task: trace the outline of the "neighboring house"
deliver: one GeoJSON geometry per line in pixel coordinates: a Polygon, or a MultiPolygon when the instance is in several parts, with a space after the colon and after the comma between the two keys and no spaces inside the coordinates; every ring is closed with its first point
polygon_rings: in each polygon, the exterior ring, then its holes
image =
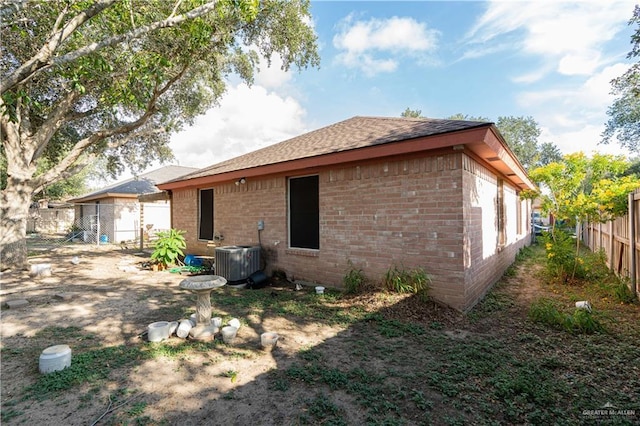
{"type": "Polygon", "coordinates": [[[163,167],[158,169],[111,185],[99,190],[71,200],[75,207],[75,225],[80,230],[82,239],[86,242],[97,242],[99,237],[101,242],[139,241],[141,229],[145,232],[170,229],[170,202],[162,197],[149,201],[140,201],[139,196],[153,196],[161,193],[156,184],[165,181],[171,180],[198,170],[194,168],[171,165],[163,167]]]}
{"type": "Polygon", "coordinates": [[[27,233],[35,233],[52,236],[57,234],[59,235],[67,233],[74,223],[74,209],[72,204],[63,202],[51,201],[44,199],[34,203],[30,206],[29,215],[27,219],[27,233]]]}
{"type": "Polygon", "coordinates": [[[379,281],[392,266],[407,269],[422,268],[432,276],[431,296],[463,312],[478,302],[514,260],[519,249],[530,242],[530,202],[519,199],[519,191],[535,187],[494,125],[486,122],[399,118],[355,117],[215,165],[157,186],[172,193],[172,227],[186,231],[188,253],[211,255],[210,240],[223,240],[224,245],[261,245],[266,259],[266,273],[281,269],[292,279],[340,287],[351,262],[369,278],[379,281]]]}

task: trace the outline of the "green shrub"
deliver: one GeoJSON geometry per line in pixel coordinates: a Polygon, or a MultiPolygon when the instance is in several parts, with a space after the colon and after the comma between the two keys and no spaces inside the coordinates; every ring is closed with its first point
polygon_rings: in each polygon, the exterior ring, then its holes
{"type": "Polygon", "coordinates": [[[344,289],[345,287],[345,293],[350,294],[354,294],[358,293],[363,290],[366,284],[366,278],[362,270],[363,269],[356,269],[351,261],[352,260],[348,260],[349,269],[343,279],[344,289]]]}
{"type": "Polygon", "coordinates": [[[593,313],[584,309],[576,309],[572,315],[566,317],[565,328],[570,332],[582,334],[590,334],[604,332],[604,328],[600,322],[595,318],[593,313]]]}
{"type": "Polygon", "coordinates": [[[597,319],[593,312],[583,309],[577,309],[571,314],[566,314],[561,311],[557,302],[544,298],[540,298],[531,304],[528,315],[531,320],[557,329],[579,334],[590,334],[604,332],[605,330],[601,323],[597,319]]]}
{"type": "Polygon", "coordinates": [[[528,314],[530,319],[535,322],[540,323],[556,328],[562,328],[564,323],[564,317],[558,308],[558,304],[553,300],[544,298],[540,298],[532,302],[528,314]]]}
{"type": "Polygon", "coordinates": [[[396,266],[392,266],[384,276],[383,283],[386,289],[393,292],[402,293],[409,293],[418,294],[425,299],[431,282],[431,277],[421,268],[414,269],[410,270],[400,269],[396,266]]]}
{"type": "Polygon", "coordinates": [[[552,277],[565,281],[572,272],[576,263],[575,256],[575,241],[571,235],[561,230],[556,230],[552,233],[544,232],[542,237],[545,244],[545,248],[547,256],[547,270],[552,277]]]}
{"type": "Polygon", "coordinates": [[[616,277],[615,283],[611,286],[612,292],[612,296],[614,301],[624,303],[633,303],[636,301],[636,297],[633,293],[628,284],[626,280],[622,279],[616,277]]]}
{"type": "Polygon", "coordinates": [[[165,266],[176,264],[178,260],[179,256],[184,256],[183,250],[186,248],[186,243],[183,235],[185,231],[170,229],[171,230],[158,232],[157,234],[159,238],[156,242],[154,247],[154,251],[151,256],[151,259],[165,266]]]}

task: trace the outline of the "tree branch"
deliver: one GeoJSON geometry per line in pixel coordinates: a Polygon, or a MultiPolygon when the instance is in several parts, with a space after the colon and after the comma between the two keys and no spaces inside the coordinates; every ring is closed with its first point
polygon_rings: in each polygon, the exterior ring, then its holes
{"type": "Polygon", "coordinates": [[[56,21],[52,30],[51,37],[53,37],[59,30],[59,28],[65,16],[66,16],[69,9],[69,5],[67,3],[64,8],[62,12],[60,13],[56,19],[56,21]]]}
{"type": "MultiPolygon", "coordinates": [[[[183,76],[187,69],[186,64],[181,71],[164,85],[161,89],[156,91],[148,104],[144,114],[134,121],[115,128],[102,130],[94,133],[92,135],[77,142],[70,152],[54,167],[39,177],[38,185],[42,185],[48,183],[58,180],[58,176],[79,160],[85,149],[103,140],[116,135],[132,132],[142,126],[153,116],[158,98],[164,93],[178,80],[183,76]]],[[[109,148],[117,148],[125,144],[134,137],[140,136],[140,134],[132,134],[131,136],[119,141],[107,144],[109,148]]],[[[165,129],[159,129],[156,133],[163,132],[165,129]]]]}
{"type": "Polygon", "coordinates": [[[184,14],[173,17],[145,26],[135,29],[123,34],[113,36],[99,42],[96,42],[56,58],[53,62],[54,65],[59,65],[70,62],[106,47],[115,45],[123,41],[138,38],[145,34],[159,29],[171,27],[187,20],[193,19],[203,15],[213,10],[216,2],[212,1],[196,8],[184,14]]]}
{"type": "Polygon", "coordinates": [[[30,162],[33,162],[39,158],[43,153],[52,137],[67,120],[65,120],[73,105],[80,95],[77,91],[69,91],[58,104],[58,105],[41,126],[33,137],[35,144],[35,149],[31,156],[30,162]]]}
{"type": "Polygon", "coordinates": [[[159,29],[171,27],[188,20],[196,18],[210,12],[214,9],[216,1],[211,1],[184,14],[168,18],[139,28],[135,28],[128,32],[110,37],[99,42],[95,42],[53,59],[53,54],[66,38],[82,24],[115,2],[117,0],[102,0],[73,19],[60,31],[59,42],[52,36],[35,56],[20,67],[0,83],[0,93],[3,93],[52,65],[59,65],[67,63],[88,55],[106,47],[116,45],[124,41],[137,38],[145,34],[159,29]]]}
{"type": "Polygon", "coordinates": [[[0,93],[2,94],[35,75],[35,74],[51,65],[53,56],[55,52],[70,35],[86,22],[116,2],[118,0],[99,0],[92,6],[81,12],[72,19],[58,31],[52,34],[38,52],[38,53],[5,78],[0,83],[0,93]]]}

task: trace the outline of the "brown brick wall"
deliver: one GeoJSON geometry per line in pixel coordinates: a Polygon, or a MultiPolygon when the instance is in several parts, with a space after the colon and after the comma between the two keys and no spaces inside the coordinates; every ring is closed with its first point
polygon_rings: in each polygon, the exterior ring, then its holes
{"type": "MultiPolygon", "coordinates": [[[[436,298],[458,309],[465,310],[474,294],[484,294],[485,285],[477,282],[489,282],[496,274],[491,271],[503,270],[502,256],[498,258],[500,266],[491,265],[494,260],[477,261],[481,249],[483,211],[463,207],[463,200],[468,204],[470,195],[464,196],[463,189],[474,175],[463,171],[463,161],[468,158],[461,153],[381,162],[361,163],[320,171],[320,251],[288,249],[287,226],[287,176],[274,176],[248,179],[245,185],[223,184],[215,187],[214,201],[215,233],[225,236],[220,245],[258,244],[257,221],[263,219],[265,227],[259,236],[267,262],[267,274],[276,269],[284,270],[290,279],[320,283],[332,287],[341,287],[350,260],[372,280],[380,281],[388,269],[394,265],[407,269],[422,267],[433,277],[431,294],[436,298]],[[476,273],[486,278],[476,279],[476,273]]],[[[173,227],[187,231],[188,253],[214,254],[204,241],[197,241],[197,189],[173,190],[173,227]]]]}
{"type": "Polygon", "coordinates": [[[469,157],[465,157],[463,162],[464,166],[464,173],[463,178],[465,189],[464,194],[465,218],[464,222],[465,232],[465,295],[464,310],[468,310],[476,304],[514,261],[518,250],[529,243],[530,239],[527,225],[518,228],[518,211],[522,214],[521,220],[525,220],[528,202],[519,200],[517,192],[505,182],[504,191],[506,242],[505,246],[499,246],[498,239],[497,223],[495,219],[497,208],[497,178],[488,170],[469,157]],[[517,203],[521,203],[521,209],[516,208],[517,203]]]}

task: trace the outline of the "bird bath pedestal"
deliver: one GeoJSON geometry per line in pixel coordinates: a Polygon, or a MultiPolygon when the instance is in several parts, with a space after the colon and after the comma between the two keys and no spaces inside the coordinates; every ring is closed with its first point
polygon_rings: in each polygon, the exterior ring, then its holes
{"type": "Polygon", "coordinates": [[[217,327],[214,327],[211,323],[211,306],[210,295],[212,290],[224,286],[227,282],[225,278],[217,275],[199,275],[187,278],[180,282],[180,288],[191,291],[197,295],[196,308],[196,326],[192,328],[189,334],[192,338],[200,340],[210,340],[217,331],[217,327]]]}

